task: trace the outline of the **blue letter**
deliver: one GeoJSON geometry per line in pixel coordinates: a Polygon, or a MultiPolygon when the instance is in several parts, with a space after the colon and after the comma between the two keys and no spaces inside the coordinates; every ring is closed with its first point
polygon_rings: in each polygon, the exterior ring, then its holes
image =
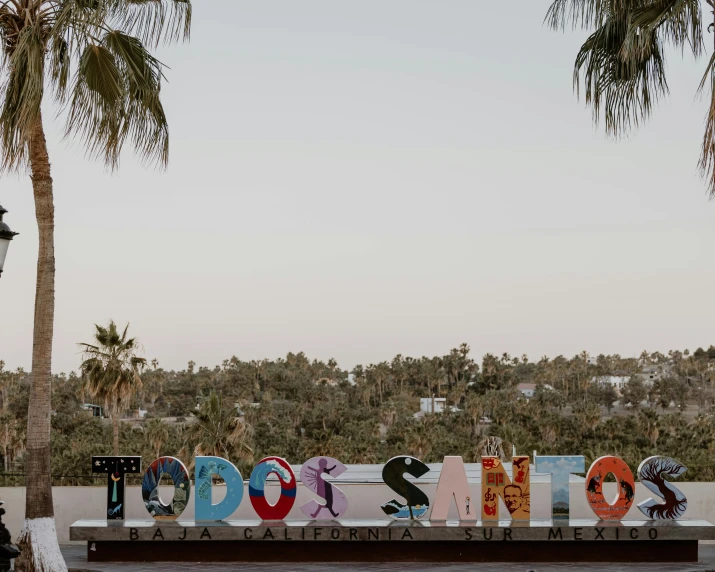
{"type": "Polygon", "coordinates": [[[218,457],[208,456],[196,456],[195,461],[195,484],[196,490],[195,513],[195,520],[205,520],[218,521],[228,518],[239,506],[243,497],[243,479],[237,468],[229,461],[218,457]],[[226,496],[221,502],[215,505],[211,504],[212,479],[214,475],[219,476],[226,482],[226,496]]]}

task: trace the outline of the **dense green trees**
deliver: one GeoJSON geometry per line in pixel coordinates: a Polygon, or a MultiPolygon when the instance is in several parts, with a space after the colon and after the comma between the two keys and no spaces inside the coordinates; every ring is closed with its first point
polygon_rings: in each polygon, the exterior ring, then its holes
{"type": "MultiPolygon", "coordinates": [[[[237,407],[232,407],[224,402],[217,392],[211,391],[208,397],[200,403],[195,416],[195,421],[187,426],[184,431],[184,438],[185,444],[181,452],[181,456],[188,460],[191,468],[194,456],[217,456],[239,462],[249,462],[253,460],[253,450],[250,445],[252,436],[252,429],[243,419],[238,416],[237,407]]],[[[150,425],[156,428],[155,420],[151,420],[150,425]]]]}
{"type": "MultiPolygon", "coordinates": [[[[468,461],[478,461],[487,436],[499,437],[507,456],[514,445],[519,453],[564,454],[583,452],[590,460],[602,454],[619,454],[635,470],[642,459],[653,454],[672,455],[690,467],[684,478],[715,480],[715,410],[712,406],[715,387],[715,362],[706,352],[643,355],[639,358],[577,355],[570,359],[561,356],[532,362],[524,357],[486,355],[479,365],[464,345],[443,356],[416,358],[401,356],[381,363],[341,370],[336,362],[321,363],[298,352],[282,359],[244,362],[234,357],[211,369],[191,364],[183,371],[165,371],[156,361],[142,374],[143,388],[134,399],[134,411],[140,405],[149,411],[147,420],[129,416],[118,426],[122,453],[143,455],[147,462],[158,454],[179,455],[188,466],[197,451],[229,457],[247,476],[254,462],[267,455],[280,455],[297,464],[314,455],[332,455],[347,463],[377,463],[399,454],[412,454],[428,462],[439,462],[446,455],[461,455],[468,461]],[[420,397],[446,397],[449,407],[444,413],[417,415],[420,397]],[[620,397],[604,379],[611,375],[629,378],[620,397]],[[516,388],[519,383],[536,383],[535,396],[527,401],[516,388]]],[[[89,456],[112,453],[112,424],[81,411],[82,380],[74,374],[53,377],[52,471],[58,484],[89,483],[89,456]]],[[[0,385],[13,384],[5,403],[5,419],[13,419],[22,428],[27,409],[28,375],[21,371],[0,373],[0,385]]],[[[10,448],[9,470],[23,472],[22,434],[10,448]]]]}

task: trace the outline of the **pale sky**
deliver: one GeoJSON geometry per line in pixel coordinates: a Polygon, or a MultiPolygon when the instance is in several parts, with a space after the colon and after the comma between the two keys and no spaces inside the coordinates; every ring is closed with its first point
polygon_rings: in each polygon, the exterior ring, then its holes
{"type": "MultiPolygon", "coordinates": [[[[651,122],[628,140],[614,143],[593,127],[590,113],[572,92],[571,71],[584,32],[554,33],[541,24],[550,0],[514,4],[466,0],[408,0],[341,2],[330,0],[195,0],[192,42],[160,50],[160,57],[171,69],[161,92],[171,125],[171,163],[167,173],[144,169],[127,153],[117,174],[85,160],[80,146],[62,141],[60,125],[46,109],[48,140],[55,184],[57,283],[54,370],[76,369],[81,360],[75,343],[92,339],[93,323],[131,322],[130,330],[165,368],[183,368],[190,359],[210,367],[233,355],[246,360],[302,351],[320,360],[335,357],[343,368],[404,355],[439,355],[466,341],[478,358],[486,352],[553,356],[578,352],[636,354],[643,350],[691,349],[715,343],[715,202],[709,202],[696,168],[706,105],[693,97],[704,66],[671,51],[667,62],[672,96],[660,105],[651,122]]],[[[30,370],[37,236],[29,177],[0,179],[0,203],[10,211],[5,220],[19,235],[11,246],[0,286],[0,360],[30,370]]]]}

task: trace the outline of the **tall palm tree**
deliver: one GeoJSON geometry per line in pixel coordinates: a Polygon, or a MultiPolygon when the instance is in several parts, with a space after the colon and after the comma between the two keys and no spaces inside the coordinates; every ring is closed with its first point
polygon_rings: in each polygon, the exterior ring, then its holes
{"type": "Polygon", "coordinates": [[[193,456],[218,456],[229,460],[252,461],[254,452],[250,445],[253,434],[253,428],[241,418],[236,415],[236,409],[224,404],[223,399],[215,391],[211,391],[208,397],[203,400],[195,417],[195,421],[187,426],[184,432],[185,443],[180,454],[185,459],[191,459],[190,465],[193,466],[193,456]]]}
{"type": "MultiPolygon", "coordinates": [[[[656,102],[668,94],[669,90],[664,66],[664,50],[667,43],[683,52],[687,50],[696,60],[704,54],[703,26],[711,23],[703,19],[701,0],[554,0],[545,19],[553,29],[562,29],[570,25],[583,27],[593,32],[581,47],[574,64],[574,85],[578,92],[583,85],[587,105],[592,107],[595,123],[604,115],[606,133],[616,137],[626,134],[649,118],[656,102]]],[[[710,58],[697,91],[710,90],[710,99],[699,162],[700,172],[706,180],[711,198],[715,198],[715,88],[715,50],[710,58]]],[[[715,8],[715,0],[706,0],[711,7],[715,8]]]]}
{"type": "Polygon", "coordinates": [[[119,455],[119,419],[129,408],[132,398],[137,395],[142,386],[140,375],[141,371],[146,365],[146,360],[136,355],[138,344],[136,338],[127,338],[128,324],[120,335],[114,320],[110,322],[107,328],[95,324],[95,344],[85,343],[79,344],[83,351],[84,360],[80,367],[85,390],[94,399],[100,401],[105,409],[111,416],[113,424],[113,448],[115,456],[119,455]]]}
{"type": "Polygon", "coordinates": [[[39,237],[32,362],[32,384],[28,417],[26,520],[19,541],[23,550],[18,570],[66,570],[56,539],[50,473],[50,412],[51,366],[55,295],[54,222],[53,185],[41,107],[46,91],[66,112],[65,134],[77,136],[90,154],[116,169],[125,142],[129,139],[144,162],[166,165],[168,160],[168,124],[159,97],[163,66],[148,50],[159,43],[188,39],[191,17],[191,0],[5,0],[0,2],[0,154],[0,169],[14,171],[30,169],[39,237]]]}

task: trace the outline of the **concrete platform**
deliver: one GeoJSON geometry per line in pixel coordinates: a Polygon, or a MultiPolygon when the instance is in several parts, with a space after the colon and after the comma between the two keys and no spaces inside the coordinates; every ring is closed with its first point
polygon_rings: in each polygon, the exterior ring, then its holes
{"type": "Polygon", "coordinates": [[[147,562],[181,562],[190,559],[209,562],[527,562],[698,562],[698,540],[715,540],[715,526],[705,521],[631,521],[609,522],[591,520],[510,522],[435,522],[379,520],[340,520],[328,522],[302,521],[278,522],[258,521],[195,522],[191,521],[164,522],[144,521],[78,521],[71,527],[70,538],[74,541],[86,541],[88,561],[147,562]]]}
{"type": "Polygon", "coordinates": [[[412,563],[407,566],[399,563],[342,563],[334,562],[291,564],[261,563],[203,563],[192,560],[182,562],[160,563],[89,563],[86,554],[86,548],[80,545],[62,546],[62,552],[70,571],[95,572],[227,572],[231,571],[246,572],[481,572],[525,572],[530,571],[543,572],[715,572],[715,545],[701,545],[699,562],[686,564],[680,563],[644,563],[624,564],[602,563],[538,563],[526,562],[518,564],[511,563],[467,564],[435,563],[412,563]]]}

